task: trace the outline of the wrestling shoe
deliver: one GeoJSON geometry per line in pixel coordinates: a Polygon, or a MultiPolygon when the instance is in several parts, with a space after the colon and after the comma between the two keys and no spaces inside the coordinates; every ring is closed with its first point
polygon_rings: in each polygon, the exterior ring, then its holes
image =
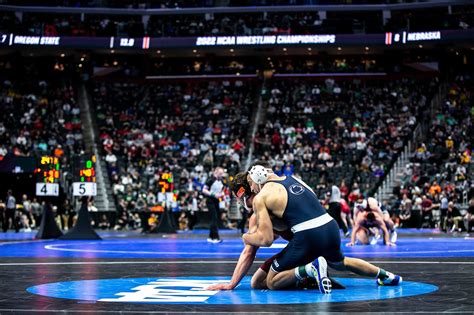
{"type": "Polygon", "coordinates": [[[370,237],[369,239],[370,245],[376,245],[381,236],[379,235],[381,234],[377,234],[375,235],[370,237]]]}
{"type": "Polygon", "coordinates": [[[318,284],[319,291],[324,294],[330,294],[332,290],[332,285],[331,281],[328,277],[327,272],[327,263],[324,257],[320,256],[315,260],[311,263],[311,267],[313,274],[312,276],[315,278],[318,284]]]}
{"type": "Polygon", "coordinates": [[[223,241],[220,239],[213,239],[209,238],[208,237],[207,242],[215,244],[221,243],[223,241]]]}
{"type": "MultiPolygon", "coordinates": [[[[299,289],[319,289],[318,283],[317,283],[316,279],[310,277],[306,277],[299,281],[297,282],[296,287],[299,289]]],[[[341,283],[335,279],[329,276],[328,277],[330,280],[332,285],[332,289],[335,290],[346,289],[346,287],[341,283]]]]}
{"type": "Polygon", "coordinates": [[[378,285],[383,286],[396,286],[402,283],[402,277],[398,275],[396,275],[390,272],[386,272],[386,276],[385,279],[379,278],[376,279],[378,285]]]}
{"type": "Polygon", "coordinates": [[[396,230],[394,229],[391,234],[391,235],[390,239],[391,243],[396,243],[397,241],[397,239],[398,235],[396,230]]]}

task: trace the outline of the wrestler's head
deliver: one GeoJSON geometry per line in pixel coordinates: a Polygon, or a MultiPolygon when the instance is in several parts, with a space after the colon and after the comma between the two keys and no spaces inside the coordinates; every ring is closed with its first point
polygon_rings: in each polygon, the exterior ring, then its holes
{"type": "Polygon", "coordinates": [[[368,222],[372,223],[376,221],[375,214],[372,212],[368,212],[366,218],[368,222]]]}
{"type": "Polygon", "coordinates": [[[234,176],[234,177],[230,182],[230,188],[232,192],[237,199],[239,203],[243,205],[246,210],[252,211],[252,202],[254,195],[251,190],[247,177],[248,173],[246,172],[240,172],[234,176]]]}
{"type": "Polygon", "coordinates": [[[273,172],[270,166],[267,162],[262,161],[258,161],[253,164],[248,172],[247,179],[250,186],[252,192],[256,194],[259,193],[263,185],[267,182],[269,177],[273,172]]]}

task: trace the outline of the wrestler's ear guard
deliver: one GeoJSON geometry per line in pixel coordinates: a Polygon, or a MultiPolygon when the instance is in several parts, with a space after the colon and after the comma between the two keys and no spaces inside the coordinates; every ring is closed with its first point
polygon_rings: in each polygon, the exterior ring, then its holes
{"type": "Polygon", "coordinates": [[[252,194],[250,186],[247,180],[247,172],[243,172],[235,175],[235,177],[231,178],[230,183],[230,188],[237,198],[241,200],[245,209],[249,211],[251,210],[247,207],[247,199],[250,198],[251,194],[252,194]]]}
{"type": "Polygon", "coordinates": [[[267,182],[269,174],[268,170],[264,167],[260,165],[256,165],[252,167],[248,173],[250,177],[256,184],[261,185],[267,182]]]}

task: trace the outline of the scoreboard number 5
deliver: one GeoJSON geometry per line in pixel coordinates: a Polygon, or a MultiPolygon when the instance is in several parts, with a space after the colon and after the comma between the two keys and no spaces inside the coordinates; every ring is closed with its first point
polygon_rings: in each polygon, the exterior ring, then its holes
{"type": "Polygon", "coordinates": [[[77,182],[73,183],[73,195],[76,196],[95,196],[96,194],[96,183],[90,182],[77,182]]]}

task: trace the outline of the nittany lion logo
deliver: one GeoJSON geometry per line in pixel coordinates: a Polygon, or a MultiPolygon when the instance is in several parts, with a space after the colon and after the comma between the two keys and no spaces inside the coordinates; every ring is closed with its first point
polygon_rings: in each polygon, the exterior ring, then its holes
{"type": "Polygon", "coordinates": [[[295,195],[299,195],[302,194],[305,190],[303,186],[296,184],[292,184],[294,185],[291,185],[289,189],[291,191],[289,192],[295,195]]]}

